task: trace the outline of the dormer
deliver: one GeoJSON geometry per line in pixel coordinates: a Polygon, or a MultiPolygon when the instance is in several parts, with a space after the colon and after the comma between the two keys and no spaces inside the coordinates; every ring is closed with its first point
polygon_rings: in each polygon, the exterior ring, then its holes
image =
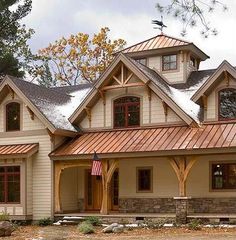
{"type": "Polygon", "coordinates": [[[190,73],[199,69],[200,62],[205,60],[209,57],[195,45],[191,42],[175,38],[162,34],[129,47],[123,50],[123,53],[145,65],[150,68],[155,70],[162,74],[162,75],[166,80],[169,84],[185,83],[190,73]]]}

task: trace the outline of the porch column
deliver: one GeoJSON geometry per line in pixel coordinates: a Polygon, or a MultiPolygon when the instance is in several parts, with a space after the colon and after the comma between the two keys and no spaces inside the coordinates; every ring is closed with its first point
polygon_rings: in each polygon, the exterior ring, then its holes
{"type": "Polygon", "coordinates": [[[61,175],[63,168],[61,163],[57,163],[56,161],[55,166],[55,170],[54,168],[55,173],[54,178],[55,176],[54,183],[55,188],[54,186],[55,192],[54,191],[55,204],[55,212],[59,213],[60,211],[61,213],[61,206],[60,189],[60,183],[61,175]]]}
{"type": "Polygon", "coordinates": [[[191,157],[189,161],[187,161],[186,157],[179,157],[177,158],[170,158],[169,160],[171,165],[175,172],[178,179],[179,185],[179,196],[174,198],[176,201],[176,222],[182,224],[186,223],[187,219],[188,201],[189,197],[186,197],[186,181],[191,169],[196,161],[196,157],[191,157]]]}
{"type": "Polygon", "coordinates": [[[102,184],[103,192],[102,203],[100,213],[106,215],[108,214],[109,202],[110,198],[109,193],[110,195],[109,187],[110,189],[110,183],[114,172],[118,166],[118,160],[116,159],[114,160],[112,160],[110,164],[109,161],[110,160],[102,160],[102,184]]]}

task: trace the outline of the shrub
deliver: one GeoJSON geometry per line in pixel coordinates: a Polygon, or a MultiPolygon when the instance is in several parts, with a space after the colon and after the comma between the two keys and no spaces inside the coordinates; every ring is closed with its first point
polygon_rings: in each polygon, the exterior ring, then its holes
{"type": "Polygon", "coordinates": [[[145,224],[147,228],[154,229],[159,229],[163,227],[166,222],[166,221],[165,219],[161,219],[153,221],[152,219],[148,219],[144,221],[144,225],[145,224]]]}
{"type": "Polygon", "coordinates": [[[47,226],[52,224],[53,223],[51,219],[49,218],[42,218],[44,219],[40,219],[38,222],[38,225],[41,226],[47,226]]]}
{"type": "Polygon", "coordinates": [[[99,218],[100,217],[94,216],[89,216],[85,218],[85,221],[88,222],[94,226],[100,226],[102,222],[101,221],[99,218]]]}
{"type": "Polygon", "coordinates": [[[190,221],[188,225],[188,229],[191,230],[200,230],[201,228],[201,221],[198,219],[194,219],[190,221]]]}
{"type": "Polygon", "coordinates": [[[82,222],[81,224],[79,224],[78,228],[81,233],[86,234],[90,234],[94,233],[94,229],[93,225],[89,222],[87,221],[82,222]]]}
{"type": "Polygon", "coordinates": [[[9,221],[10,219],[10,218],[9,214],[5,212],[1,212],[0,215],[0,221],[9,221]]]}

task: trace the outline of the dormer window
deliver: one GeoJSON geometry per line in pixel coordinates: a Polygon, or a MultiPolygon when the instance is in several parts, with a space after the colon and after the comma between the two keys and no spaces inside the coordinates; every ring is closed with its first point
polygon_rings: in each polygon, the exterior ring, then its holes
{"type": "Polygon", "coordinates": [[[146,58],[143,58],[135,60],[142,64],[146,66],[147,64],[147,59],[146,58]]]}
{"type": "Polygon", "coordinates": [[[162,69],[163,71],[176,70],[177,68],[177,55],[175,54],[171,55],[168,55],[162,56],[162,69]]]}
{"type": "Polygon", "coordinates": [[[122,128],[135,127],[140,126],[140,98],[131,96],[127,96],[129,97],[123,97],[115,100],[114,103],[114,128],[122,128]]]}
{"type": "Polygon", "coordinates": [[[236,119],[236,89],[227,88],[220,91],[219,92],[219,120],[232,120],[236,119]]]}
{"type": "Polygon", "coordinates": [[[20,129],[20,104],[16,102],[11,102],[6,105],[6,131],[19,131],[20,129]]]}
{"type": "Polygon", "coordinates": [[[196,67],[196,59],[194,57],[190,56],[190,66],[195,67],[196,67]]]}

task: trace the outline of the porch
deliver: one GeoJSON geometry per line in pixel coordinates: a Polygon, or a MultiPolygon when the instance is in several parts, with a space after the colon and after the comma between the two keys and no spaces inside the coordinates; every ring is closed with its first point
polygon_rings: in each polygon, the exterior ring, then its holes
{"type": "Polygon", "coordinates": [[[92,133],[87,133],[49,155],[54,160],[55,170],[55,213],[61,213],[69,210],[76,213],[95,209],[87,209],[88,201],[92,202],[101,199],[99,211],[103,215],[113,214],[114,210],[121,214],[174,214],[179,222],[186,222],[187,216],[207,214],[236,214],[236,164],[235,160],[236,146],[236,136],[229,131],[236,126],[230,124],[226,125],[218,124],[208,125],[198,128],[178,127],[112,131],[92,133]],[[100,198],[97,190],[90,186],[91,197],[88,194],[89,178],[85,179],[85,170],[91,169],[92,159],[94,149],[98,154],[102,164],[102,176],[100,180],[100,198]],[[76,209],[66,209],[64,199],[71,199],[70,195],[76,192],[80,192],[77,201],[76,209]],[[118,174],[118,181],[117,196],[112,196],[112,180],[116,170],[118,174]],[[71,170],[80,168],[76,179],[67,180],[73,175],[71,170]],[[80,184],[77,190],[71,190],[71,194],[68,193],[69,186],[73,186],[79,182],[80,184]],[[116,198],[118,208],[112,210],[112,202],[116,198]]]}

